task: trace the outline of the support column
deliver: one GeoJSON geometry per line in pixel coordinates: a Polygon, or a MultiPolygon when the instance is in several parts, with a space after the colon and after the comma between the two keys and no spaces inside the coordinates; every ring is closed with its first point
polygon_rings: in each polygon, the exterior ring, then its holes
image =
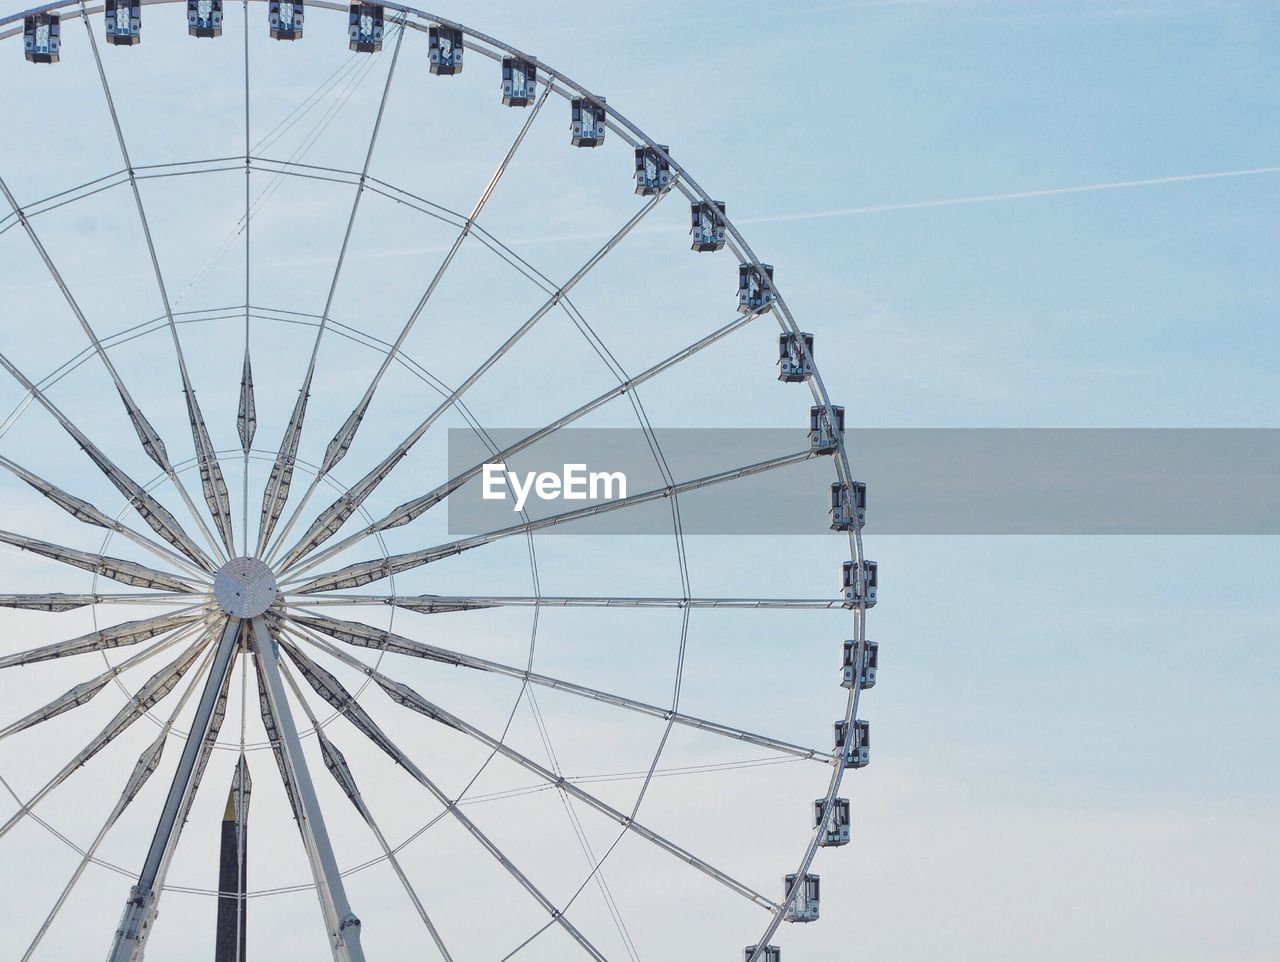
{"type": "Polygon", "coordinates": [[[296,806],[298,823],[310,865],[330,941],[334,962],[366,962],[360,943],[360,921],[349,905],[287,699],[277,663],[278,649],[264,618],[258,615],[251,623],[255,641],[255,663],[263,683],[269,707],[279,732],[285,772],[296,806]]]}
{"type": "Polygon", "coordinates": [[[181,833],[184,819],[198,786],[203,767],[200,763],[204,743],[213,722],[216,708],[237,649],[241,625],[241,619],[229,617],[223,631],[175,774],[139,879],[132,889],[107,962],[141,962],[156,915],[164,876],[181,833]]]}

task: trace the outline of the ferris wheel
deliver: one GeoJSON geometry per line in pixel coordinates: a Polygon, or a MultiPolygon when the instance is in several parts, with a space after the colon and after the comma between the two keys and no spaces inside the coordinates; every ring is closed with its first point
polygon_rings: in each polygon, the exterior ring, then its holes
{"type": "MultiPolygon", "coordinates": [[[[326,947],[339,962],[387,956],[455,960],[494,958],[638,958],[665,944],[685,891],[707,891],[749,910],[734,944],[688,936],[660,957],[780,962],[788,923],[812,923],[840,893],[820,890],[820,854],[852,840],[846,772],[869,764],[869,724],[858,716],[861,693],[875,684],[879,649],[865,634],[879,576],[861,549],[867,497],[844,448],[845,409],[832,403],[815,362],[815,345],[720,201],[705,191],[675,157],[605,100],[534,56],[454,21],[398,4],[203,0],[178,0],[55,2],[0,18],[9,99],[53,119],[60,104],[95,113],[108,140],[83,144],[83,156],[30,187],[10,174],[17,151],[0,161],[0,243],[31,289],[37,314],[0,337],[12,408],[0,426],[5,492],[5,646],[0,655],[0,841],[8,886],[32,878],[29,932],[4,921],[11,958],[60,958],[58,944],[107,951],[110,962],[164,957],[156,945],[225,962],[265,955],[255,933],[326,947]],[[805,596],[775,596],[763,571],[747,593],[698,593],[680,513],[681,498],[813,464],[828,465],[830,529],[842,534],[839,569],[805,596]],[[618,408],[646,440],[658,484],[462,537],[444,537],[435,519],[485,469],[618,408]],[[843,627],[822,642],[832,669],[802,686],[835,724],[803,740],[780,733],[778,716],[757,702],[727,720],[685,710],[681,701],[692,617],[731,617],[762,637],[806,611],[841,614],[843,627]],[[776,354],[727,375],[750,393],[781,381],[776,400],[807,430],[803,450],[679,478],[668,467],[649,407],[676,371],[776,323],[776,354]],[[754,873],[746,879],[668,812],[649,820],[662,778],[735,766],[665,767],[672,740],[682,736],[754,750],[748,766],[788,762],[820,774],[821,789],[791,798],[800,844],[763,880],[740,832],[731,854],[754,873]],[[489,215],[536,137],[553,128],[562,152],[618,145],[635,160],[607,171],[629,213],[595,237],[575,267],[546,267],[499,234],[489,215]],[[655,326],[652,363],[624,366],[579,306],[595,276],[630,243],[669,244],[653,216],[676,206],[690,238],[678,256],[707,263],[729,295],[692,313],[720,319],[683,334],[655,326]],[[664,511],[670,593],[641,594],[605,577],[639,551],[625,538],[597,538],[589,549],[546,549],[545,532],[648,507],[664,511]],[[397,128],[389,102],[398,91],[476,81],[493,107],[472,121],[502,134],[496,165],[452,144],[448,98],[432,95],[429,141],[397,128]],[[646,611],[664,619],[666,700],[595,681],[610,653],[579,635],[593,625],[625,635],[646,611]],[[423,221],[440,241],[402,280],[406,308],[376,296],[378,253],[355,254],[367,233],[393,221],[407,232],[423,221]],[[205,157],[180,126],[143,120],[138,98],[173,96],[195,117],[211,99],[236,106],[237,138],[205,157]],[[553,745],[550,699],[597,712],[574,730],[606,753],[644,742],[637,771],[589,776],[569,769],[564,730],[553,745]],[[401,135],[400,166],[423,143],[482,189],[460,210],[424,194],[412,172],[379,167],[379,146],[401,135]],[[600,390],[576,372],[561,395],[532,400],[563,344],[521,353],[557,317],[612,383],[600,390]],[[622,844],[655,859],[644,920],[628,912],[617,865],[622,844]],[[256,126],[265,45],[314,71],[269,93],[274,127],[256,126]],[[480,803],[531,804],[554,799],[514,817],[522,838],[546,836],[549,854],[517,853],[480,803]],[[488,454],[447,471],[431,443],[449,425],[468,428],[488,454]],[[544,591],[554,557],[605,585],[597,593],[544,591]],[[509,546],[524,589],[487,559],[425,583],[418,578],[509,546]],[[280,852],[291,852],[306,875],[260,887],[253,877],[280,852]],[[558,611],[593,619],[564,621],[564,649],[549,667],[537,644],[558,611]],[[146,280],[93,282],[83,265],[106,255],[146,280]],[[548,822],[558,811],[582,857],[560,866],[548,822]],[[444,300],[461,322],[419,348],[425,323],[444,300]],[[485,305],[518,286],[533,308],[513,320],[485,305]],[[339,140],[355,164],[317,157],[337,118],[351,121],[339,140]],[[86,209],[110,200],[118,214],[105,244],[86,209]],[[470,405],[499,369],[511,373],[483,416],[470,405]],[[48,86],[77,60],[94,86],[48,86]],[[426,841],[453,831],[449,857],[425,857],[426,841]],[[331,253],[321,268],[297,266],[312,242],[331,253]],[[498,770],[522,776],[524,785],[483,792],[498,770]],[[512,440],[489,428],[537,420],[512,440]],[[472,302],[448,286],[466,270],[472,302]],[[138,314],[135,286],[160,310],[138,314]],[[126,235],[140,256],[109,252],[126,235]],[[337,236],[316,239],[319,220],[338,226],[337,236]],[[113,921],[99,932],[86,922],[105,912],[113,921]]],[[[616,278],[596,300],[626,297],[616,278]]],[[[729,658],[721,684],[737,684],[729,658]]]]}

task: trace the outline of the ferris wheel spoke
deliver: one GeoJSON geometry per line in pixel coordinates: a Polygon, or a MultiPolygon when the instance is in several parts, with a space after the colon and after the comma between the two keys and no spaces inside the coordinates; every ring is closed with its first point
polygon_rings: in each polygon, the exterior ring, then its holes
{"type": "Polygon", "coordinates": [[[502,607],[571,608],[675,608],[743,610],[748,609],[798,609],[825,610],[843,608],[845,603],[841,599],[803,598],[682,597],[549,596],[544,595],[510,596],[375,595],[332,594],[285,595],[286,601],[292,606],[304,609],[316,606],[392,606],[424,614],[448,613],[502,607]]]}
{"type": "MultiPolygon", "coordinates": [[[[48,412],[79,445],[100,470],[129,501],[131,505],[155,532],[206,571],[212,572],[214,567],[209,558],[185,532],[170,512],[113,462],[31,381],[1,352],[0,363],[48,412]]],[[[171,466],[165,471],[177,488],[185,494],[171,466]]],[[[194,513],[196,509],[187,497],[188,508],[194,513]]],[[[164,458],[167,465],[167,454],[164,458]]]]}
{"type": "MultiPolygon", "coordinates": [[[[640,385],[669,369],[743,327],[770,309],[766,307],[747,314],[736,316],[734,320],[574,410],[510,445],[484,461],[480,462],[424,495],[401,505],[383,518],[297,565],[294,574],[299,575],[313,569],[325,561],[378,532],[409,523],[433,507],[482,472],[484,464],[501,462],[610,402],[634,390],[640,385]]],[[[354,505],[349,511],[345,505],[326,526],[335,523],[340,526],[355,509],[354,505]]],[[[286,574],[290,573],[287,566],[282,569],[286,574]]],[[[352,491],[361,490],[359,483],[352,491]]],[[[329,534],[336,533],[336,526],[329,534]]]]}
{"type": "MultiPolygon", "coordinates": [[[[457,236],[382,362],[359,402],[329,443],[319,469],[289,521],[281,532],[272,553],[279,550],[324,477],[346,456],[380,384],[449,268],[510,164],[550,93],[548,87],[531,111],[465,220],[457,236]]],[[[311,526],[300,541],[279,564],[281,568],[287,567],[332,534],[328,529],[328,522],[322,514],[311,526]]],[[[366,480],[370,492],[385,475],[384,471],[375,469],[366,480]]]]}
{"type": "MultiPolygon", "coordinates": [[[[220,552],[208,529],[173,467],[163,441],[132,396],[68,286],[4,179],[0,176],[0,190],[21,223],[29,239],[34,246],[110,376],[145,452],[164,472],[181,495],[188,509],[216,555],[220,552]]],[[[6,359],[4,363],[30,392],[37,389],[19,375],[6,359]]],[[[48,409],[49,405],[41,392],[39,397],[48,409]]]]}
{"type": "Polygon", "coordinates": [[[415,657],[444,664],[492,673],[660,719],[796,757],[829,763],[832,752],[806,747],[734,727],[522,668],[413,640],[398,634],[359,623],[320,615],[289,614],[289,623],[309,632],[322,634],[351,645],[415,657]]]}
{"type": "Polygon", "coordinates": [[[8,726],[0,729],[0,740],[27,729],[88,703],[111,681],[130,669],[179,643],[201,627],[201,623],[189,623],[172,633],[170,637],[134,655],[94,677],[71,688],[67,692],[8,726]]]}
{"type": "Polygon", "coordinates": [[[342,752],[331,742],[285,663],[279,662],[280,671],[295,699],[303,708],[309,723],[315,732],[326,768],[370,829],[432,939],[446,962],[453,962],[453,958],[401,864],[399,859],[373,815],[342,752]]]}
{"type": "Polygon", "coordinates": [[[0,669],[37,663],[82,654],[136,645],[178,628],[203,620],[205,614],[201,605],[195,605],[172,614],[127,622],[82,635],[75,638],[0,657],[0,669]]]}
{"type": "Polygon", "coordinates": [[[10,532],[0,530],[0,543],[5,543],[102,576],[127,585],[183,594],[197,593],[193,587],[172,574],[145,566],[138,563],[101,554],[81,551],[10,532]]]}
{"type": "Polygon", "coordinates": [[[207,646],[212,632],[200,637],[171,663],[158,671],[136,692],[130,700],[83,749],[25,803],[20,802],[19,810],[0,826],[1,839],[49,794],[176,688],[207,646]]]}
{"type": "MultiPolygon", "coordinates": [[[[397,681],[331,646],[325,649],[346,664],[367,674],[394,702],[465,734],[545,781],[650,842],[669,854],[690,865],[763,908],[773,910],[777,905],[759,893],[647,827],[566,779],[430,701],[406,684],[397,681]]],[[[341,711],[364,711],[353,705],[354,700],[347,694],[345,702],[326,684],[323,675],[327,675],[293,646],[288,646],[286,650],[318,693],[341,711]]]]}
{"type": "Polygon", "coordinates": [[[395,74],[404,35],[402,18],[366,152],[364,163],[358,183],[324,307],[301,388],[271,471],[264,494],[256,555],[263,554],[284,509],[292,482],[292,476],[320,346],[342,271],[385,111],[392,80],[395,74]]]}
{"type": "Polygon", "coordinates": [[[108,529],[126,538],[160,558],[199,578],[207,578],[207,572],[194,566],[187,558],[168,549],[130,528],[83,499],[71,494],[7,458],[0,456],[0,465],[35,489],[49,500],[75,518],[87,524],[108,529]]]}
{"type": "Polygon", "coordinates": [[[244,100],[244,211],[243,222],[244,244],[244,349],[237,419],[237,431],[242,447],[242,496],[244,507],[242,514],[242,542],[246,555],[249,550],[249,489],[250,453],[257,426],[256,406],[253,382],[250,345],[251,300],[251,217],[253,211],[251,193],[252,170],[251,155],[250,93],[249,20],[247,1],[244,8],[245,22],[243,50],[244,100]]]}
{"type": "Polygon", "coordinates": [[[127,901],[108,958],[108,962],[131,962],[142,957],[158,911],[164,880],[224,719],[233,665],[240,646],[242,621],[228,616],[214,628],[220,635],[186,740],[141,871],[127,901]]]}
{"type": "Polygon", "coordinates": [[[169,297],[134,170],[98,47],[85,6],[81,3],[81,17],[90,41],[90,46],[132,192],[175,351],[198,463],[204,497],[229,558],[235,554],[230,513],[230,504],[225,479],[189,376],[169,297]]]}
{"type": "Polygon", "coordinates": [[[276,643],[264,619],[260,615],[251,621],[255,640],[254,655],[264,707],[268,709],[278,735],[274,740],[280,747],[277,758],[290,797],[294,805],[296,822],[301,833],[328,933],[335,962],[365,962],[360,942],[360,922],[351,909],[331,845],[281,679],[276,643]]]}
{"type": "Polygon", "coordinates": [[[345,521],[373,492],[429,429],[471,387],[548,313],[559,305],[571,290],[584,278],[652,211],[665,195],[658,195],[651,198],[599,249],[477,368],[432,411],[388,456],[349,491],[331,505],[318,517],[301,543],[287,557],[294,562],[336,533],[345,521]]]}
{"type": "Polygon", "coordinates": [[[194,599],[201,596],[194,593],[132,593],[82,594],[54,593],[0,594],[0,607],[60,613],[95,604],[118,604],[172,606],[177,603],[194,599]]]}
{"type": "Polygon", "coordinates": [[[245,456],[248,457],[257,428],[257,419],[251,361],[248,345],[246,342],[241,381],[241,388],[237,416],[237,430],[245,456]]]}
{"type": "Polygon", "coordinates": [[[607,962],[606,957],[569,921],[567,917],[460,808],[457,802],[449,798],[443,790],[418,767],[392,739],[384,733],[336,678],[307,659],[292,645],[281,639],[281,644],[319,695],[336,708],[363,734],[370,738],[376,746],[385,752],[428,791],[446,810],[587,953],[598,962],[607,962]]]}
{"type": "MultiPolygon", "coordinates": [[[[619,509],[666,499],[673,496],[804,462],[820,455],[807,449],[798,452],[650,490],[633,496],[619,498],[530,521],[520,523],[419,551],[402,553],[351,565],[309,581],[293,589],[293,593],[302,594],[358,587],[482,546],[509,536],[527,534],[607,513],[619,509]]],[[[297,575],[290,581],[296,583],[297,575]]]]}

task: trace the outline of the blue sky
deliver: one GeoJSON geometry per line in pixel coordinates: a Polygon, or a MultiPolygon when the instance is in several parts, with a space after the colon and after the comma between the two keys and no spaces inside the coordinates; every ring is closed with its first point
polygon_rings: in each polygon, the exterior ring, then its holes
{"type": "MultiPolygon", "coordinates": [[[[858,426],[1276,427],[1280,81],[1276,7],[1269,3],[940,0],[794,4],[518,4],[477,1],[448,14],[535,53],[601,94],[671,150],[742,226],[816,344],[824,381],[858,426]],[[1004,196],[1093,185],[1100,189],[1029,197],[1004,196]]],[[[872,766],[851,778],[856,844],[823,856],[824,922],[783,930],[784,958],[896,960],[1265,960],[1277,957],[1278,833],[1276,538],[893,538],[876,535],[874,490],[865,541],[883,576],[869,634],[883,645],[881,679],[864,704],[875,734],[872,766]]],[[[763,619],[709,612],[694,618],[684,700],[690,710],[820,744],[839,705],[833,665],[846,622],[821,613],[763,619]]],[[[241,152],[239,10],[219,43],[187,40],[175,7],[147,8],[141,48],[103,51],[139,164],[241,152]]],[[[732,316],[733,262],[687,252],[679,200],[663,205],[574,298],[626,366],[637,370],[732,316]]],[[[553,277],[563,279],[635,208],[622,144],[591,153],[568,148],[566,105],[553,99],[481,221],[553,277]]],[[[476,56],[458,79],[431,78],[408,40],[373,173],[465,210],[524,117],[498,106],[493,66],[476,56]]],[[[0,174],[25,201],[119,167],[82,25],[67,17],[63,64],[36,69],[6,40],[0,65],[13,134],[0,149],[0,174]]],[[[769,893],[801,844],[817,775],[787,766],[663,781],[645,814],[683,840],[697,839],[769,893]]],[[[638,848],[622,846],[608,876],[644,958],[735,958],[758,918],[638,848]]],[[[108,332],[160,312],[126,187],[37,220],[92,317],[108,332]]],[[[644,402],[658,426],[792,426],[809,402],[771,378],[773,330],[753,329],[652,388],[644,402]]],[[[186,287],[234,232],[243,181],[233,172],[143,185],[169,284],[190,310],[239,303],[242,253],[236,240],[199,285],[186,287]]],[[[453,235],[377,198],[362,211],[334,317],[392,337],[453,235]]],[[[320,311],[351,190],[287,181],[255,222],[255,303],[320,311]]],[[[540,299],[468,245],[406,349],[445,380],[468,370],[540,299]]],[[[675,622],[549,614],[538,630],[543,664],[656,700],[669,692],[675,622]]],[[[557,318],[473,396],[477,415],[500,427],[532,426],[611,383],[576,333],[557,318]]],[[[832,539],[702,539],[688,545],[695,594],[812,596],[833,590],[842,548],[832,539]]],[[[552,538],[538,549],[544,592],[644,594],[676,591],[669,546],[552,538]]],[[[0,237],[8,315],[42,321],[2,326],[4,351],[43,375],[84,342],[18,230],[0,237]]],[[[343,24],[316,10],[302,45],[271,45],[257,7],[252,9],[255,140],[344,60],[343,24]]],[[[567,771],[610,772],[645,766],[658,734],[547,696],[542,704],[567,771]]],[[[231,449],[242,330],[231,320],[183,331],[217,445],[231,449]]],[[[571,887],[578,853],[549,794],[490,808],[506,843],[544,866],[550,885],[571,887]]],[[[310,347],[310,332],[255,320],[262,448],[275,447],[310,347]]],[[[376,356],[329,337],[303,455],[316,459],[372,373],[376,356]]],[[[423,384],[394,369],[339,480],[349,485],[435,401],[423,384]]],[[[517,661],[528,649],[528,613],[402,617],[422,637],[517,661]]],[[[100,370],[88,363],[54,393],[133,471],[151,477],[100,370]]],[[[178,450],[186,438],[166,342],[154,335],[118,349],[146,407],[178,450]]],[[[434,569],[417,590],[525,591],[529,556],[520,544],[434,569]]],[[[35,411],[0,440],[0,454],[47,459],[49,474],[118,506],[35,411]]],[[[358,169],[385,66],[379,61],[307,160],[358,169]]],[[[465,839],[444,837],[408,850],[430,896],[462,918],[468,895],[435,883],[438,866],[464,858],[480,892],[503,884],[472,860],[465,839]]],[[[422,689],[499,726],[515,692],[404,665],[422,689]]],[[[98,543],[6,481],[4,526],[95,549],[98,543]]],[[[395,879],[369,872],[361,908],[371,944],[396,953],[395,879]]],[[[77,917],[107,934],[114,925],[124,881],[103,870],[88,874],[77,917]]],[[[443,447],[426,440],[378,502],[384,510],[436,483],[443,447]]],[[[408,834],[421,811],[391,767],[372,759],[359,773],[393,800],[390,835],[408,834]]],[[[25,933],[74,862],[61,850],[11,909],[25,933]]],[[[257,869],[261,886],[293,882],[306,871],[287,837],[257,869]]],[[[38,590],[55,568],[0,553],[8,590],[38,590]]],[[[743,752],[686,738],[673,744],[671,765],[738,760],[743,752]]],[[[3,745],[0,772],[31,788],[42,747],[3,745]]],[[[132,866],[149,827],[140,810],[106,854],[132,866]]],[[[69,615],[5,620],[40,642],[68,636],[69,615]]],[[[441,735],[387,719],[422,751],[471,757],[441,735]]],[[[393,551],[444,539],[441,522],[395,532],[393,551]]],[[[175,898],[166,914],[201,931],[208,900],[175,898]]],[[[264,818],[287,810],[262,763],[255,802],[264,818]]],[[[51,800],[53,822],[86,835],[71,797],[51,800]]],[[[268,933],[259,938],[282,962],[315,947],[268,933]]],[[[178,883],[208,884],[199,853],[174,866],[178,883]]],[[[205,813],[218,813],[230,759],[217,760],[205,813]]],[[[371,850],[352,818],[340,856],[354,862],[371,850]]],[[[13,842],[35,860],[51,850],[35,829],[13,842]]],[[[484,958],[506,932],[467,932],[484,958]]],[[[277,903],[306,921],[314,907],[294,895],[277,903]]],[[[17,678],[2,680],[16,705],[35,700],[17,678]]],[[[521,714],[516,736],[537,751],[531,719],[521,714]]],[[[493,792],[528,782],[519,771],[485,786],[493,792]]],[[[187,948],[176,925],[156,950],[187,948]]],[[[532,922],[513,899],[509,929],[532,922]]],[[[70,747],[79,729],[67,723],[55,744],[70,747]]],[[[5,382],[3,414],[21,395],[5,382]]]]}

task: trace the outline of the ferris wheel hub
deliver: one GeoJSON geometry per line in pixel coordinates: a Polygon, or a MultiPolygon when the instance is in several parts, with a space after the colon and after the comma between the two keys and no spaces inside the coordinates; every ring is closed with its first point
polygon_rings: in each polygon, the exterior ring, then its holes
{"type": "Polygon", "coordinates": [[[271,569],[258,558],[240,557],[231,560],[218,570],[215,576],[213,592],[215,601],[227,615],[239,618],[250,618],[261,614],[271,606],[278,594],[277,582],[271,569]]]}

